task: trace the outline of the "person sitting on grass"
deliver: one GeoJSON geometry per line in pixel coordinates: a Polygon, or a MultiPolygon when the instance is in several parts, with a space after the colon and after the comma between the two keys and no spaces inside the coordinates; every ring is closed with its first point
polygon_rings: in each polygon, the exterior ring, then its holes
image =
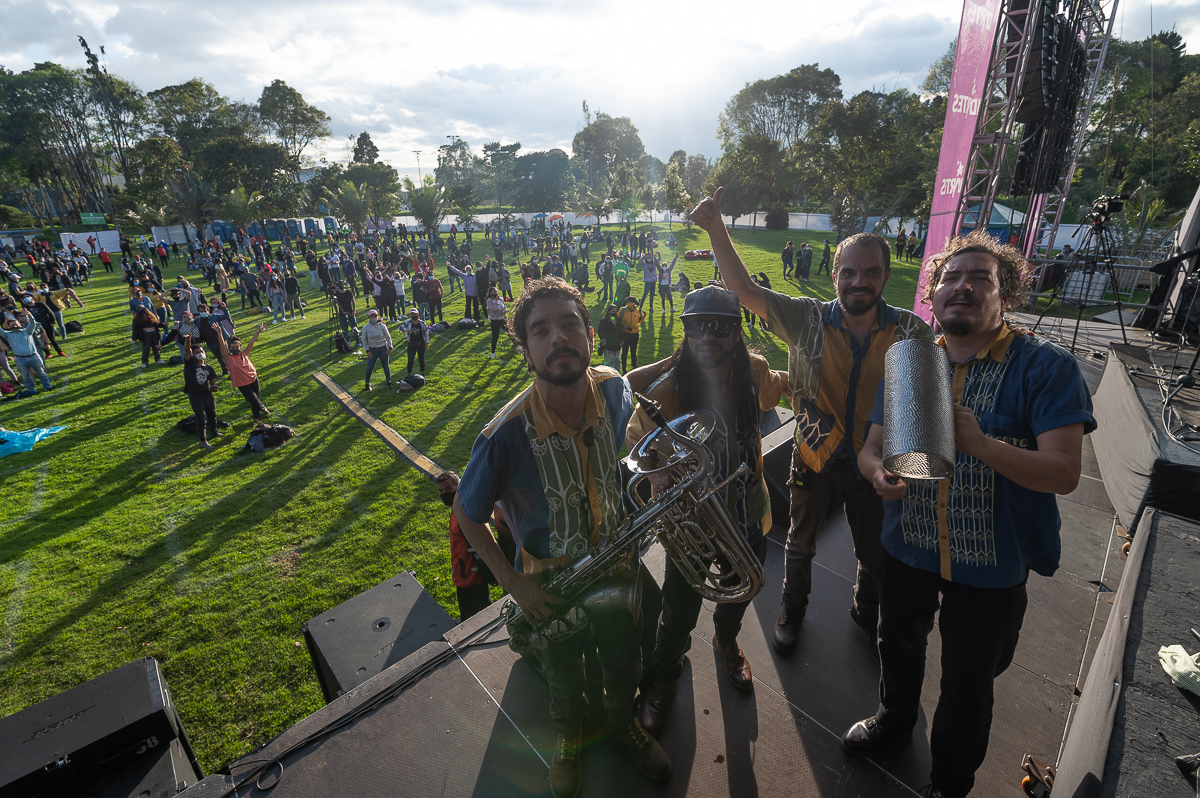
{"type": "Polygon", "coordinates": [[[231,382],[242,394],[251,409],[254,421],[260,423],[262,415],[271,415],[271,411],[262,402],[260,381],[256,370],[249,358],[249,354],[259,336],[265,329],[265,324],[260,323],[249,342],[243,346],[242,341],[236,336],[226,341],[218,325],[213,326],[224,363],[229,370],[231,382]]]}

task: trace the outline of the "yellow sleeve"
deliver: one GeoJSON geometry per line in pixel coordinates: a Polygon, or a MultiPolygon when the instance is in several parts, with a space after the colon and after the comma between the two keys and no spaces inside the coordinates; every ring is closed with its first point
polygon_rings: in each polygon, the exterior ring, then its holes
{"type": "Polygon", "coordinates": [[[759,394],[760,410],[764,412],[777,406],[786,388],[784,381],[778,373],[771,369],[766,359],[758,355],[751,354],[752,370],[754,374],[759,394]]]}

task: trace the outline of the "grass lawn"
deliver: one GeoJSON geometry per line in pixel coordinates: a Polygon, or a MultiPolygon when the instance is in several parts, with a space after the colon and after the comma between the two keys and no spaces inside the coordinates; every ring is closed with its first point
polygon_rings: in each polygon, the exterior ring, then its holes
{"type": "MultiPolygon", "coordinates": [[[[488,332],[437,334],[428,350],[429,384],[415,393],[362,392],[363,361],[356,355],[329,357],[329,324],[323,300],[314,299],[305,319],[268,327],[252,353],[274,421],[295,427],[298,438],[260,456],[238,451],[252,426],[248,405],[226,381],[217,395],[218,414],[235,424],[209,453],[172,427],[189,412],[180,368],[140,365],[140,348],[130,344],[125,286],[101,269],[80,293],[88,306],[65,314],[84,323],[87,333],[66,339],[67,357],[48,361],[54,392],[0,403],[0,425],[10,429],[69,425],[31,451],[0,459],[5,505],[0,531],[0,717],[145,655],[159,659],[204,768],[210,772],[253,749],[322,705],[321,693],[299,630],[305,621],[406,569],[453,615],[458,613],[448,567],[447,513],[431,483],[339,407],[310,375],[321,368],[434,461],[460,472],[466,465],[473,439],[499,408],[530,381],[523,366],[505,340],[495,360],[488,360],[488,332]]],[[[751,272],[765,271],[776,289],[801,294],[800,284],[783,280],[779,255],[786,240],[811,241],[819,264],[822,232],[736,230],[735,240],[751,272]]],[[[655,313],[641,335],[639,357],[647,363],[670,352],[681,338],[679,317],[655,313]]],[[[918,267],[897,263],[885,296],[901,307],[911,307],[918,267]]],[[[755,331],[749,337],[777,368],[786,368],[786,350],[777,339],[755,331]]],[[[708,246],[706,234],[674,225],[681,250],[708,246]]],[[[711,263],[679,259],[691,280],[711,278],[711,263]]],[[[833,284],[824,276],[805,285],[802,292],[829,300],[833,284]]],[[[239,312],[232,294],[234,317],[244,335],[266,317],[239,312]]],[[[461,291],[447,298],[446,319],[462,317],[461,291]]]]}

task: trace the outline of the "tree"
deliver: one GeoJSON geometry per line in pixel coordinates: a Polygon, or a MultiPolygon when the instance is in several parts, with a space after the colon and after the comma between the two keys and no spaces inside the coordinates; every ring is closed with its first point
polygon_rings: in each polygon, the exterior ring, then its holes
{"type": "Polygon", "coordinates": [[[378,162],[374,163],[357,163],[345,170],[345,177],[357,186],[368,203],[370,215],[377,227],[381,218],[389,218],[397,213],[401,206],[398,195],[400,185],[397,171],[388,164],[378,162]]]}
{"type": "Polygon", "coordinates": [[[636,164],[644,153],[644,147],[636,128],[628,117],[615,118],[599,112],[573,139],[572,146],[574,157],[580,161],[587,186],[593,190],[603,184],[618,164],[632,162],[636,164]]]}
{"type": "Polygon", "coordinates": [[[441,224],[447,212],[445,201],[445,187],[436,185],[432,175],[425,175],[420,188],[408,177],[404,177],[405,202],[410,212],[417,220],[427,234],[432,234],[441,224]]]}
{"type": "MultiPolygon", "coordinates": [[[[664,198],[670,215],[669,219],[673,228],[673,215],[682,215],[686,218],[694,203],[680,176],[680,163],[686,161],[673,159],[667,165],[663,186],[664,198]]],[[[690,228],[690,217],[688,220],[690,228]]]]}
{"type": "Polygon", "coordinates": [[[600,189],[594,189],[585,185],[581,190],[575,209],[577,214],[593,217],[598,221],[609,218],[614,210],[615,202],[609,191],[607,185],[600,189]]]}
{"type": "Polygon", "coordinates": [[[326,200],[333,216],[357,233],[361,234],[365,227],[370,211],[368,200],[358,186],[346,179],[340,186],[332,190],[326,190],[326,200]]]}
{"type": "Polygon", "coordinates": [[[374,164],[377,160],[379,156],[379,150],[373,142],[368,132],[364,131],[358,136],[353,149],[352,162],[358,164],[374,164]]]}
{"type": "Polygon", "coordinates": [[[569,156],[561,148],[548,151],[527,153],[516,158],[514,162],[514,205],[524,210],[547,211],[565,207],[568,203],[572,187],[571,168],[569,156]]]}
{"type": "Polygon", "coordinates": [[[721,209],[724,215],[732,216],[731,225],[736,224],[737,218],[746,215],[751,209],[747,199],[741,172],[736,157],[723,156],[708,174],[703,190],[704,194],[710,195],[719,187],[725,187],[721,199],[721,209]]]}
{"type": "Polygon", "coordinates": [[[265,198],[262,194],[255,192],[250,192],[239,186],[228,193],[220,196],[213,204],[212,210],[223,220],[231,222],[240,227],[261,216],[260,207],[265,198]]]}
{"type": "Polygon", "coordinates": [[[706,158],[701,154],[694,154],[687,157],[686,168],[682,169],[680,176],[688,193],[695,198],[704,197],[704,186],[707,180],[711,167],[706,158]]]}
{"type": "Polygon", "coordinates": [[[922,85],[922,90],[927,94],[949,95],[949,91],[957,45],[957,36],[950,44],[946,52],[936,61],[932,64],[922,85]]]}
{"type": "MultiPolygon", "coordinates": [[[[141,130],[140,117],[146,106],[145,98],[139,90],[131,83],[108,73],[107,68],[100,65],[98,57],[93,53],[83,36],[78,36],[79,41],[88,63],[85,73],[91,89],[93,102],[102,127],[109,137],[113,155],[116,159],[127,182],[133,178],[129,168],[128,154],[141,130]]],[[[104,46],[99,49],[104,55],[104,46]]]]}
{"type": "Polygon", "coordinates": [[[196,151],[194,167],[197,173],[220,194],[227,193],[240,186],[252,187],[275,202],[290,194],[294,185],[295,161],[283,146],[278,143],[258,140],[236,135],[225,135],[209,140],[196,151]]]}
{"type": "Polygon", "coordinates": [[[149,114],[153,125],[162,136],[175,140],[187,159],[191,159],[194,152],[208,140],[227,131],[235,123],[235,111],[231,103],[210,84],[196,77],[186,83],[167,86],[146,94],[149,114]]]}
{"type": "Polygon", "coordinates": [[[787,150],[803,139],[816,122],[821,109],[828,101],[841,99],[840,78],[830,69],[820,69],[818,64],[798,66],[786,74],[748,84],[731,99],[718,117],[718,135],[724,152],[733,151],[744,136],[778,140],[783,150],[787,150]]]}
{"type": "Polygon", "coordinates": [[[330,118],[326,113],[306,102],[300,93],[278,78],[264,88],[257,104],[258,113],[297,165],[297,173],[304,160],[304,151],[314,141],[331,135],[330,118]]]}
{"type": "Polygon", "coordinates": [[[488,180],[499,207],[503,210],[505,197],[509,197],[516,180],[515,162],[516,154],[521,148],[520,142],[504,145],[497,141],[483,145],[483,160],[487,170],[488,180]]]}

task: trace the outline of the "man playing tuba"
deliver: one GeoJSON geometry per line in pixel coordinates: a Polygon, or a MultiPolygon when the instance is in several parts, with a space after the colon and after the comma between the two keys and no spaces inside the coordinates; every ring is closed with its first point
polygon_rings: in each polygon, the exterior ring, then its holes
{"type": "MultiPolygon", "coordinates": [[[[477,438],[452,507],[463,534],[530,621],[542,622],[560,609],[564,601],[541,588],[545,571],[569,564],[603,548],[625,519],[618,456],[633,409],[631,389],[625,379],[609,368],[589,366],[593,350],[593,333],[587,308],[577,289],[558,278],[531,280],[514,307],[510,334],[521,349],[535,381],[501,410],[477,438]],[[485,524],[496,503],[501,507],[518,547],[514,562],[507,561],[485,524]]],[[[658,742],[646,734],[634,716],[633,697],[641,675],[640,624],[636,606],[587,617],[601,663],[609,732],[647,777],[662,782],[670,776],[670,761],[658,742]]],[[[556,798],[577,795],[581,779],[580,758],[585,704],[582,633],[551,643],[533,655],[551,690],[551,713],[559,738],[550,766],[550,785],[556,798]]],[[[636,560],[610,578],[616,580],[636,579],[636,560]]]]}
{"type": "MultiPolygon", "coordinates": [[[[649,388],[648,394],[668,419],[693,410],[709,410],[715,418],[715,427],[705,442],[715,461],[714,479],[722,481],[744,463],[749,470],[725,488],[724,499],[733,519],[760,563],[766,560],[766,534],[771,526],[770,503],[762,471],[760,424],[762,413],[778,405],[786,379],[785,373],[772,371],[763,357],[749,352],[742,335],[738,294],[718,286],[708,286],[687,294],[682,318],[686,338],[666,363],[666,371],[649,388]]],[[[654,681],[643,697],[638,719],[645,730],[658,737],[665,725],[703,599],[669,557],[663,587],[663,602],[653,660],[654,681]]],[[[740,602],[719,603],[714,613],[715,645],[731,683],[740,690],[752,690],[752,671],[736,641],[750,598],[740,602]]],[[[640,406],[629,424],[626,440],[631,452],[642,437],[656,426],[640,406]]],[[[669,472],[649,476],[656,493],[671,485],[669,472]]]]}

